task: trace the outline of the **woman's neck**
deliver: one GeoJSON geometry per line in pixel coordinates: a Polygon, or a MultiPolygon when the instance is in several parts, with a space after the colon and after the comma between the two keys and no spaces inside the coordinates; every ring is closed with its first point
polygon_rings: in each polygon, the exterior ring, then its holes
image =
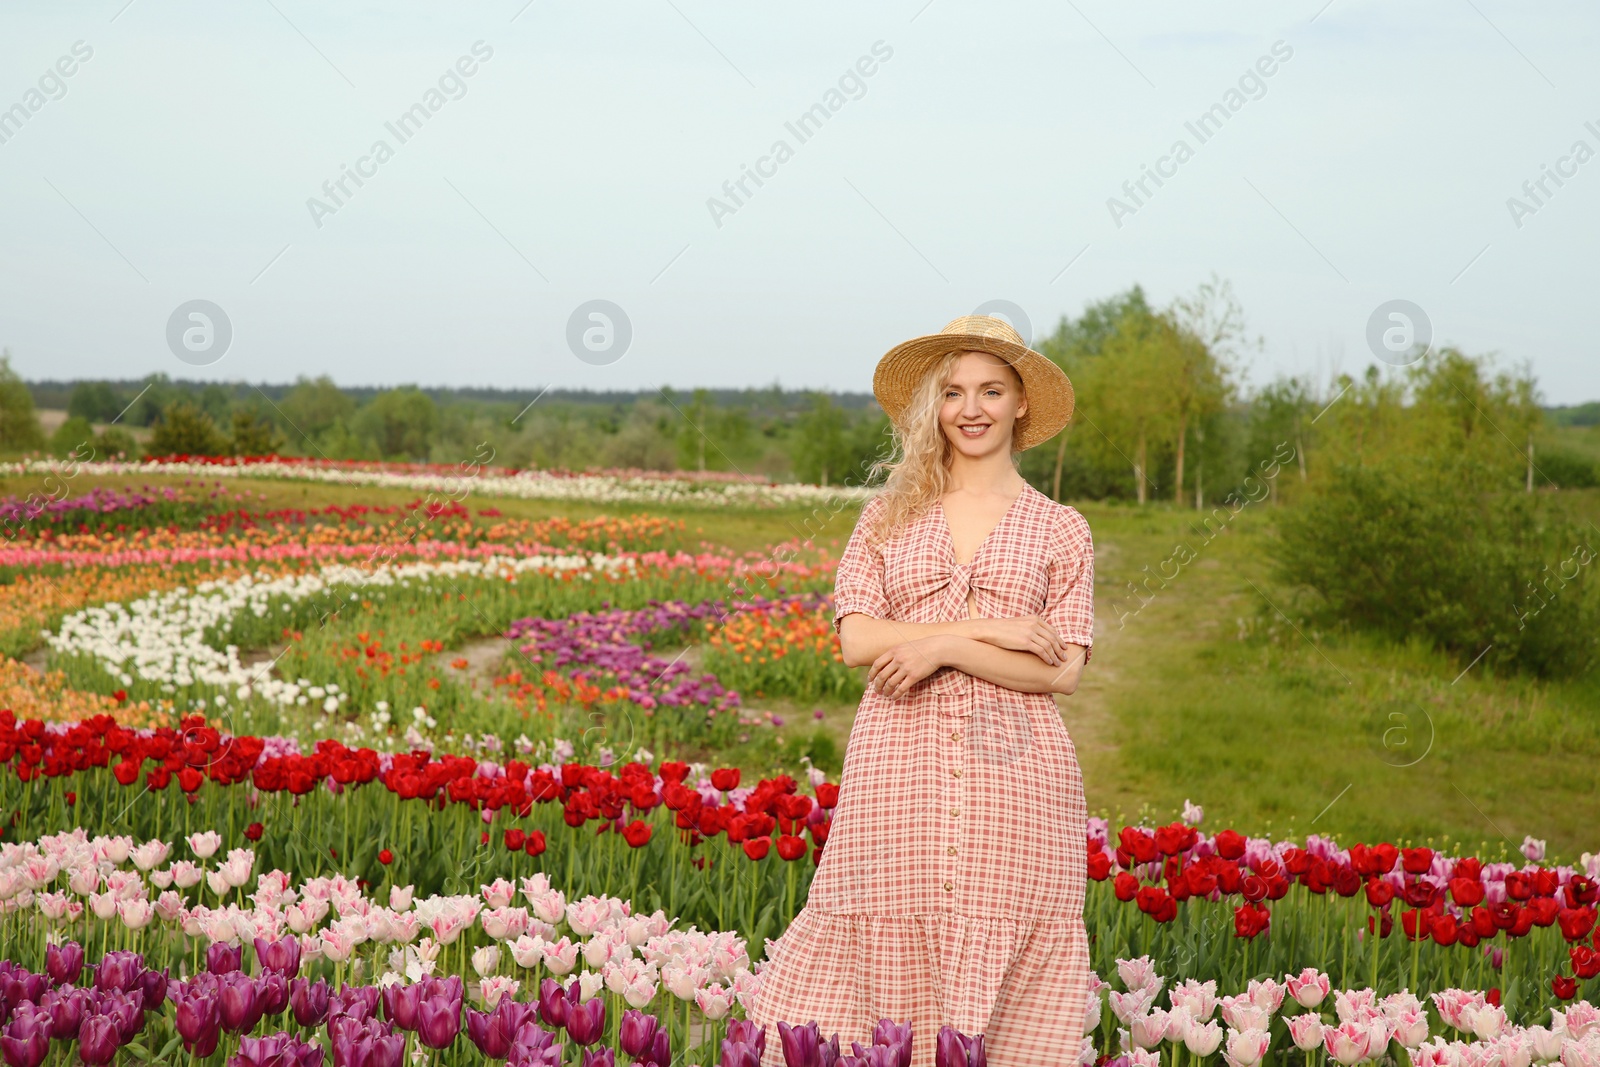
{"type": "Polygon", "coordinates": [[[1000,455],[978,459],[970,459],[958,455],[952,458],[945,492],[992,492],[1004,495],[1010,495],[1026,483],[1008,456],[1000,455]]]}

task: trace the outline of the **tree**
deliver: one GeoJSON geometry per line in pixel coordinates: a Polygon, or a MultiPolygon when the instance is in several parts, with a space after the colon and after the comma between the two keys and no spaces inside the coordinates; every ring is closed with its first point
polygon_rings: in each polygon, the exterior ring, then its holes
{"type": "MultiPolygon", "coordinates": [[[[1166,340],[1172,347],[1169,357],[1173,375],[1170,394],[1175,422],[1174,500],[1181,505],[1184,494],[1186,442],[1191,427],[1202,428],[1209,416],[1223,409],[1233,396],[1232,363],[1243,346],[1253,344],[1246,339],[1243,313],[1229,281],[1214,276],[1189,296],[1177,298],[1165,316],[1172,326],[1166,340]]],[[[1203,508],[1203,488],[1197,475],[1196,509],[1203,508]]]]}
{"type": "Polygon", "coordinates": [[[852,461],[844,433],[846,422],[844,413],[826,393],[812,393],[809,405],[797,421],[795,431],[797,440],[792,453],[795,473],[799,480],[827,487],[831,477],[836,481],[843,476],[852,461]]]}
{"type": "Polygon", "coordinates": [[[229,451],[229,442],[218,429],[210,416],[189,402],[178,399],[168,405],[157,422],[148,447],[148,454],[155,456],[176,455],[207,456],[227,455],[229,451]]]}
{"type": "MultiPolygon", "coordinates": [[[[1125,293],[1089,304],[1076,322],[1063,315],[1054,334],[1039,342],[1038,351],[1059,365],[1075,384],[1078,410],[1083,409],[1083,391],[1081,383],[1092,360],[1102,354],[1108,341],[1115,335],[1124,319],[1130,317],[1148,319],[1153,315],[1141,286],[1135,285],[1125,293]]],[[[1058,440],[1052,480],[1052,498],[1061,499],[1061,486],[1069,434],[1063,431],[1058,440]]]]}
{"type": "Polygon", "coordinates": [[[1151,443],[1171,439],[1175,424],[1175,361],[1177,350],[1174,325],[1168,317],[1147,314],[1130,307],[1118,321],[1115,330],[1105,338],[1098,353],[1083,363],[1078,393],[1097,414],[1090,422],[1101,444],[1093,447],[1110,449],[1132,469],[1136,498],[1141,505],[1148,500],[1151,443]]]}
{"type": "Polygon", "coordinates": [[[301,376],[279,405],[284,417],[292,424],[290,428],[314,441],[323,441],[335,426],[348,423],[356,411],[356,403],[333,383],[330,377],[323,375],[313,380],[301,376]]]}
{"type": "MultiPolygon", "coordinates": [[[[1247,438],[1247,454],[1253,469],[1264,464],[1286,443],[1294,450],[1301,483],[1306,482],[1308,475],[1306,451],[1311,442],[1311,421],[1315,402],[1308,383],[1297,377],[1277,381],[1261,389],[1253,399],[1250,409],[1250,420],[1247,438]]],[[[1269,485],[1269,492],[1276,500],[1276,478],[1269,485]]]]}
{"type": "Polygon", "coordinates": [[[69,416],[80,417],[91,423],[108,423],[120,415],[125,403],[108,381],[79,382],[70,393],[67,409],[69,416]]]}
{"type": "Polygon", "coordinates": [[[359,435],[373,441],[382,458],[407,458],[424,462],[428,457],[439,428],[439,415],[435,402],[413,384],[380,393],[356,415],[357,431],[359,435]]]}
{"type": "Polygon", "coordinates": [[[271,420],[260,411],[241,406],[233,411],[231,421],[230,446],[232,454],[239,456],[263,456],[275,454],[282,447],[283,438],[271,420]]]}
{"type": "Polygon", "coordinates": [[[11,451],[22,451],[40,447],[43,442],[43,433],[35,413],[32,395],[23,381],[11,367],[9,349],[0,350],[0,449],[11,451]]]}
{"type": "Polygon", "coordinates": [[[88,450],[84,447],[96,449],[95,436],[92,426],[88,420],[81,416],[74,415],[67,417],[51,436],[49,443],[49,451],[56,456],[81,455],[88,450]]]}

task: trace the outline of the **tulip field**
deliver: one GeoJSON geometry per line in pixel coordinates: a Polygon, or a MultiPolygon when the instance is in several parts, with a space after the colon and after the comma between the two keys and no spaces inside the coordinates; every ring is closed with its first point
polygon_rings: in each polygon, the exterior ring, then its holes
{"type": "MultiPolygon", "coordinates": [[[[841,795],[834,765],[799,751],[782,726],[860,698],[863,673],[843,666],[831,625],[832,555],[802,537],[742,555],[718,548],[651,508],[702,508],[707,518],[836,500],[827,490],[616,474],[589,478],[480,473],[458,499],[453,469],[269,460],[226,464],[94,465],[79,477],[148,476],[154,483],[0,500],[0,847],[0,1060],[15,1067],[82,1063],[379,1067],[418,1064],[876,1065],[985,1064],[983,1036],[883,1019],[871,1034],[834,1035],[803,1019],[766,1031],[746,1021],[767,948],[802,907],[841,795]],[[283,483],[339,486],[336,506],[268,507],[261,489],[283,483]],[[504,514],[523,500],[600,502],[614,513],[584,520],[504,514]],[[377,490],[427,493],[403,506],[377,490]]],[[[1089,820],[1086,909],[1095,985],[1081,1048],[1065,1049],[1059,1062],[1130,1067],[1405,1064],[1415,1067],[1600,1067],[1598,857],[1552,858],[1530,837],[1512,862],[1430,842],[1278,838],[1251,827],[1215,827],[1191,804],[1173,819],[1089,820]]]]}

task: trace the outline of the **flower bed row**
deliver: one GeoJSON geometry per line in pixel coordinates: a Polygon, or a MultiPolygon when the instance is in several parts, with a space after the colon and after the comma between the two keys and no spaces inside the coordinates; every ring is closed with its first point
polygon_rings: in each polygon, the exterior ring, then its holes
{"type": "MultiPolygon", "coordinates": [[[[667,472],[628,470],[582,473],[485,468],[469,462],[460,466],[339,461],[266,456],[262,457],[163,457],[137,462],[88,462],[75,464],[76,471],[96,476],[161,473],[205,477],[249,477],[403,489],[464,495],[605,503],[641,503],[709,508],[799,506],[864,500],[871,491],[854,487],[833,487],[751,480],[735,472],[667,472]]],[[[52,476],[57,465],[48,460],[29,459],[0,465],[0,474],[52,476]]]]}
{"type": "Polygon", "coordinates": [[[202,827],[226,828],[230,846],[250,842],[273,865],[308,873],[335,870],[372,880],[396,876],[436,891],[462,883],[463,872],[509,877],[545,869],[582,891],[619,893],[700,922],[758,937],[781,930],[805,896],[815,858],[825,839],[838,788],[813,777],[809,796],[787,775],[742,788],[737,768],[711,769],[666,760],[654,771],[637,760],[611,769],[570,762],[570,745],[536,767],[515,754],[502,761],[421,751],[389,754],[324,740],[309,754],[282,738],[229,737],[191,716],[177,729],[130,731],[101,718],[67,728],[35,722],[16,723],[0,712],[0,756],[22,772],[0,781],[0,810],[15,810],[17,833],[41,833],[75,824],[160,841],[202,827]]]}

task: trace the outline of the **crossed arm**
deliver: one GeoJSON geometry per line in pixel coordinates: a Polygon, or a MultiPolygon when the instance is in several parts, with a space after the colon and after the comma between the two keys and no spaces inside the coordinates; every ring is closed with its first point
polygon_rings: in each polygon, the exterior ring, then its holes
{"type": "Polygon", "coordinates": [[[854,611],[840,618],[841,655],[848,666],[870,665],[868,684],[892,699],[904,696],[912,687],[945,665],[1020,692],[1072,694],[1076,689],[1086,657],[1084,647],[1064,640],[1049,621],[1036,615],[1010,619],[969,619],[943,623],[911,623],[880,619],[854,611]]]}

